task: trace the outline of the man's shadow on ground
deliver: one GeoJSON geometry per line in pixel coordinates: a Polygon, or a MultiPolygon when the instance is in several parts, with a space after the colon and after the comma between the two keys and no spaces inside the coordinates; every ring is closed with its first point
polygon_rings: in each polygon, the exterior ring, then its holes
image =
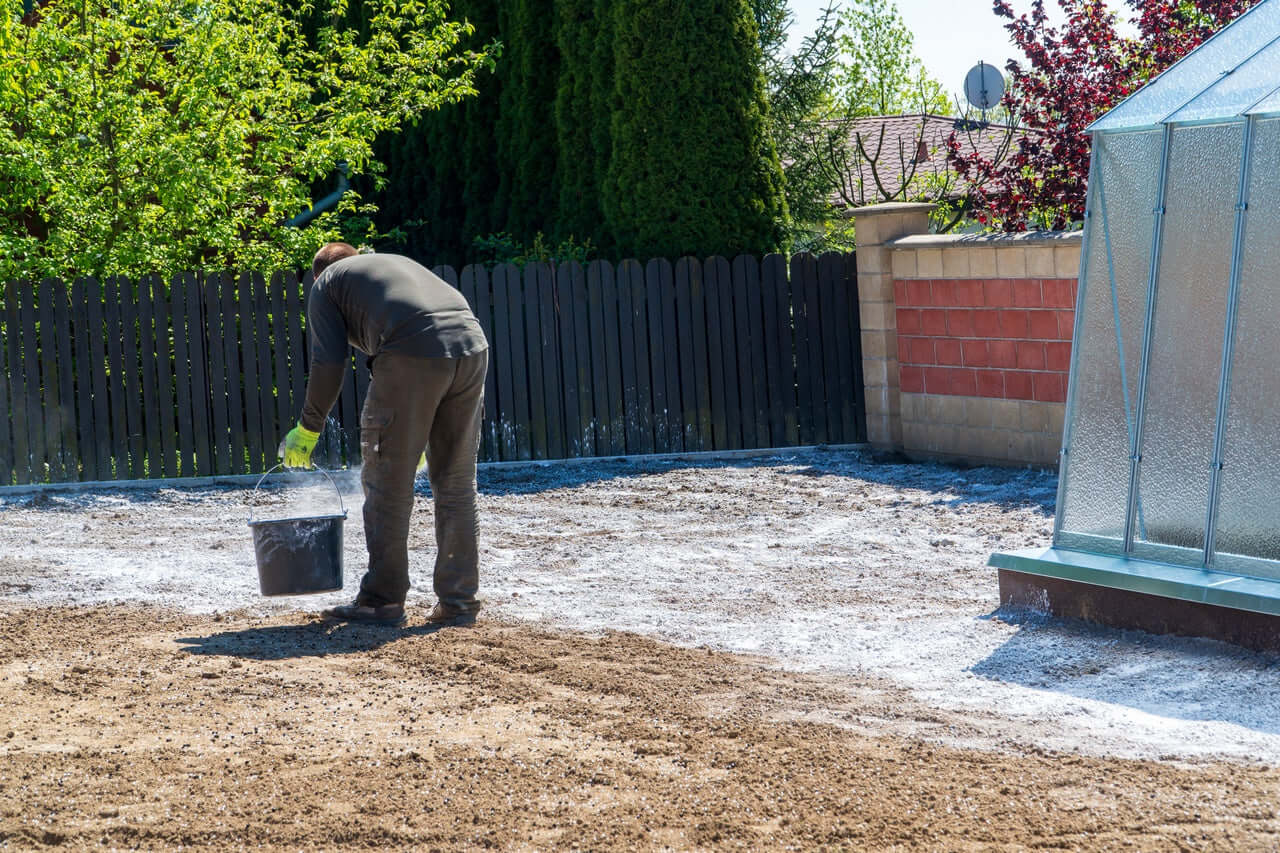
{"type": "Polygon", "coordinates": [[[264,627],[222,632],[200,637],[186,637],[175,640],[183,650],[193,655],[222,656],[258,660],[278,660],[369,652],[401,638],[429,636],[447,627],[431,624],[392,626],[316,621],[308,624],[264,627]]]}

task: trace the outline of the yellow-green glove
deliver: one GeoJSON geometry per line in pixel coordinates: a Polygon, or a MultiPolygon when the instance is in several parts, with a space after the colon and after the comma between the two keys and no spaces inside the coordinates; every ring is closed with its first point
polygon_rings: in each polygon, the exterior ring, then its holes
{"type": "Polygon", "coordinates": [[[299,423],[295,428],[289,431],[280,445],[278,453],[286,468],[311,468],[311,456],[320,434],[307,429],[299,423]]]}
{"type": "Polygon", "coordinates": [[[426,456],[424,451],[421,455],[416,468],[416,473],[420,473],[427,468],[427,461],[426,456]]]}

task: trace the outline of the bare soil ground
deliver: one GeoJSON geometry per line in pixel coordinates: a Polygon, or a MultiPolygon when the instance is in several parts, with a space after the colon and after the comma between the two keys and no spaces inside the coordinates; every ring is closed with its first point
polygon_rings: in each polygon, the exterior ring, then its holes
{"type": "Polygon", "coordinates": [[[325,627],[308,619],[190,616],[148,607],[114,606],[11,611],[0,623],[0,841],[8,846],[191,848],[383,846],[419,849],[818,849],[987,850],[1056,849],[1227,850],[1273,849],[1280,841],[1280,775],[1265,769],[954,749],[902,737],[871,737],[838,725],[804,721],[812,708],[884,715],[914,712],[899,689],[867,679],[855,684],[786,673],[740,656],[671,646],[622,632],[587,636],[490,621],[471,629],[325,627]]]}
{"type": "Polygon", "coordinates": [[[120,488],[0,495],[0,848],[449,849],[1266,850],[1280,849],[1280,660],[1219,644],[1066,624],[1000,609],[989,552],[1048,543],[1055,479],[1044,472],[914,465],[847,452],[802,452],[752,460],[608,461],[481,471],[483,620],[473,629],[430,630],[431,500],[424,487],[415,509],[409,625],[399,629],[322,625],[315,612],[353,593],[364,565],[358,486],[349,474],[340,479],[348,511],[345,592],[291,600],[259,598],[247,516],[331,508],[335,492],[316,477],[257,493],[240,485],[120,488]]]}

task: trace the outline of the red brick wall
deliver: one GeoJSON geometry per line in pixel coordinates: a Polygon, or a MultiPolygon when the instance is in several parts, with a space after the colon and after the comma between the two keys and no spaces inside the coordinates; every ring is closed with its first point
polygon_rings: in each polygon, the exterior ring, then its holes
{"type": "Polygon", "coordinates": [[[992,279],[926,279],[894,280],[900,389],[904,393],[942,394],[1051,402],[1065,402],[1076,292],[1075,279],[1000,278],[992,279]]]}

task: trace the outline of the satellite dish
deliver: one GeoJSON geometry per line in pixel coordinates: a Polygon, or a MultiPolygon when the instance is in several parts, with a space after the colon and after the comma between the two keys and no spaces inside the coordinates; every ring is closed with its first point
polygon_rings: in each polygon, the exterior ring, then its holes
{"type": "Polygon", "coordinates": [[[966,98],[971,105],[984,112],[998,105],[1005,90],[1004,78],[996,67],[981,61],[966,74],[964,85],[964,91],[966,98]]]}

